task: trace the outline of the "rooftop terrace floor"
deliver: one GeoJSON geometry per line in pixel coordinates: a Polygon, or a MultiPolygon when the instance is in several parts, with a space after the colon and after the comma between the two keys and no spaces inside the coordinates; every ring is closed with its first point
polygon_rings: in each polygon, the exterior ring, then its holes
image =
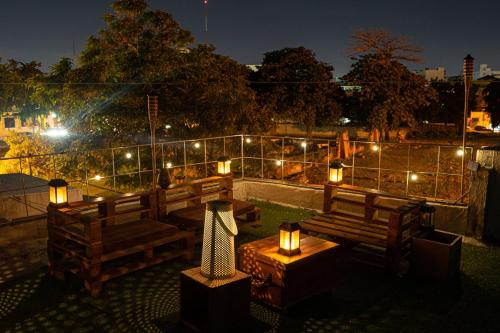
{"type": "MultiPolygon", "coordinates": [[[[291,308],[284,314],[258,302],[251,303],[252,325],[248,326],[250,332],[499,332],[500,328],[500,249],[496,247],[487,248],[464,245],[462,249],[462,269],[460,279],[452,283],[442,284],[418,281],[408,277],[388,276],[382,269],[347,260],[339,266],[335,289],[330,293],[313,297],[291,308]]],[[[71,280],[64,283],[48,277],[46,268],[41,268],[0,284],[0,331],[11,332],[182,332],[177,322],[179,307],[179,271],[198,265],[200,261],[188,262],[177,261],[166,263],[113,280],[105,284],[102,295],[94,299],[84,290],[80,281],[71,280]]],[[[303,219],[311,214],[306,211],[257,202],[262,210],[263,228],[241,230],[237,238],[237,245],[276,233],[278,225],[282,219],[303,219]]]]}

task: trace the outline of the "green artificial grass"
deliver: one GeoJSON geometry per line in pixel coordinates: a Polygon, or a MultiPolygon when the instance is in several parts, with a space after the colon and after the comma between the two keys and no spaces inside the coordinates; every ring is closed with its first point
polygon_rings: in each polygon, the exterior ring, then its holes
{"type": "MultiPolygon", "coordinates": [[[[252,324],[248,330],[255,332],[456,332],[498,332],[500,328],[500,264],[500,249],[496,247],[483,248],[464,245],[462,249],[462,271],[459,279],[448,283],[435,283],[388,275],[382,269],[346,260],[336,267],[338,274],[334,275],[335,288],[329,293],[315,296],[290,308],[287,312],[281,313],[256,301],[251,303],[252,324]]],[[[105,283],[103,293],[97,298],[90,297],[79,280],[70,279],[64,283],[47,276],[47,269],[42,269],[0,285],[0,332],[181,332],[176,322],[179,309],[179,271],[199,264],[199,260],[187,263],[180,261],[169,262],[122,277],[105,283]]],[[[310,212],[260,202],[256,203],[262,210],[263,226],[259,228],[243,228],[237,238],[237,244],[276,234],[278,226],[284,219],[300,220],[311,216],[310,212]]]]}

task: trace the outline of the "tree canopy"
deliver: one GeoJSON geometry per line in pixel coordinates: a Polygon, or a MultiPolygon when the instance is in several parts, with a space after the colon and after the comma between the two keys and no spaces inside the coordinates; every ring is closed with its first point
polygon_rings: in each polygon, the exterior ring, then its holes
{"type": "Polygon", "coordinates": [[[398,60],[417,60],[413,53],[418,52],[419,48],[406,43],[406,38],[393,36],[386,32],[376,30],[354,34],[355,44],[352,50],[357,52],[350,72],[343,77],[345,84],[361,87],[352,95],[358,100],[356,104],[358,108],[357,112],[366,116],[371,126],[384,130],[401,126],[416,126],[416,113],[429,105],[436,100],[436,93],[427,83],[424,78],[413,73],[398,60]]]}
{"type": "Polygon", "coordinates": [[[490,83],[483,92],[486,104],[487,104],[486,111],[491,114],[491,118],[492,126],[496,127],[500,125],[500,80],[495,80],[490,83]]]}
{"type": "Polygon", "coordinates": [[[340,103],[343,93],[338,84],[333,81],[333,67],[316,59],[313,52],[303,47],[287,48],[266,53],[261,67],[251,76],[254,89],[257,93],[261,109],[264,114],[283,120],[292,120],[306,126],[308,136],[315,125],[328,125],[337,120],[341,112],[340,103]]]}

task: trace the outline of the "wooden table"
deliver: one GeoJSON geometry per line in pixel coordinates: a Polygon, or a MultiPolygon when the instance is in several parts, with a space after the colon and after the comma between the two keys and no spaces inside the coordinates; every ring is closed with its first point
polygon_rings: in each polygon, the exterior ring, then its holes
{"type": "Polygon", "coordinates": [[[200,270],[200,266],[180,272],[181,294],[181,319],[184,325],[193,331],[198,332],[233,332],[238,331],[241,326],[246,324],[250,315],[250,296],[251,280],[250,276],[237,270],[234,277],[225,279],[209,279],[201,275],[200,270]]]}
{"type": "Polygon", "coordinates": [[[330,290],[333,286],[333,277],[335,273],[335,263],[339,244],[311,236],[301,236],[301,254],[290,257],[278,253],[278,236],[273,236],[242,245],[238,248],[239,269],[246,273],[252,275],[252,296],[257,299],[276,307],[283,308],[316,294],[330,290]]]}

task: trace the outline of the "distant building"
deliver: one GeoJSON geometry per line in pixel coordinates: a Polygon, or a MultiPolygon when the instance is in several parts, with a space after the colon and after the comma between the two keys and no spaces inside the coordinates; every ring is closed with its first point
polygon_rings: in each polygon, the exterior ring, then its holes
{"type": "Polygon", "coordinates": [[[0,115],[0,140],[7,136],[12,132],[27,133],[39,133],[42,129],[49,128],[57,127],[58,124],[57,115],[53,113],[48,116],[39,116],[35,118],[31,118],[23,120],[20,116],[18,112],[13,111],[11,112],[5,112],[0,115]]]}
{"type": "Polygon", "coordinates": [[[251,71],[256,72],[257,72],[262,65],[249,64],[245,66],[251,70],[251,71]]]}
{"type": "Polygon", "coordinates": [[[433,81],[445,81],[446,74],[445,72],[445,68],[443,67],[438,67],[436,68],[427,68],[418,72],[419,75],[423,76],[426,80],[430,82],[433,81]]]}
{"type": "Polygon", "coordinates": [[[500,70],[494,70],[486,64],[480,64],[478,78],[482,78],[488,76],[492,76],[496,78],[500,79],[500,70]]]}

